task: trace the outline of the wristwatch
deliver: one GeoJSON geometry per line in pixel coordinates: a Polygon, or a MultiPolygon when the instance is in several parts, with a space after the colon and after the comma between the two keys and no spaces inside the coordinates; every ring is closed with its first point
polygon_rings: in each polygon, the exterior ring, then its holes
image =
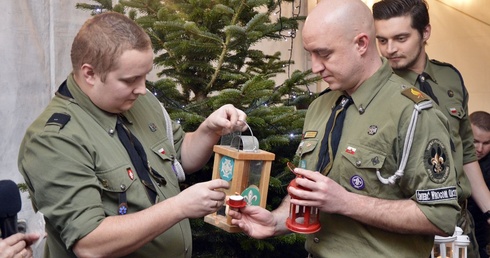
{"type": "Polygon", "coordinates": [[[483,213],[484,217],[488,220],[490,219],[490,210],[487,210],[487,211],[483,213]]]}

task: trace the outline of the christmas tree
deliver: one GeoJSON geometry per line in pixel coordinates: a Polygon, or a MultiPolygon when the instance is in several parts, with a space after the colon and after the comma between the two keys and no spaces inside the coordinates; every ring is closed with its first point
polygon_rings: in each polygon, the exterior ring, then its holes
{"type": "MultiPolygon", "coordinates": [[[[90,10],[95,14],[105,11],[115,11],[125,14],[143,27],[151,38],[155,55],[154,63],[157,70],[158,80],[147,82],[147,86],[164,104],[172,119],[180,123],[186,131],[193,131],[212,111],[229,102],[247,113],[247,123],[260,143],[260,149],[275,153],[276,157],[272,167],[267,206],[271,210],[277,207],[286,193],[286,187],[294,176],[286,167],[286,162],[293,160],[296,149],[300,141],[305,109],[315,96],[307,87],[319,80],[308,71],[289,71],[292,59],[282,60],[280,52],[266,53],[253,47],[264,40],[275,40],[294,39],[299,23],[305,18],[300,15],[301,2],[292,0],[121,0],[114,6],[111,0],[95,0],[96,4],[78,3],[77,8],[90,10]],[[290,5],[294,11],[287,18],[281,13],[283,5],[290,5]],[[285,73],[289,74],[283,82],[277,82],[276,76],[285,73]]],[[[293,257],[306,257],[303,235],[294,234],[262,240],[255,240],[241,233],[231,234],[206,223],[201,219],[192,219],[194,257],[293,257]]],[[[186,180],[187,185],[211,179],[212,159],[201,173],[195,173],[186,180]]]]}

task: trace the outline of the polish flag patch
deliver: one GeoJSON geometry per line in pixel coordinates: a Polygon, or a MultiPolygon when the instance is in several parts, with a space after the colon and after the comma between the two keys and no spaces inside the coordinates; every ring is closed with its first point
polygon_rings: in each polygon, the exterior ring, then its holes
{"type": "Polygon", "coordinates": [[[134,174],[132,170],[130,169],[132,168],[127,168],[127,172],[130,179],[133,180],[134,180],[134,174]]]}
{"type": "Polygon", "coordinates": [[[457,114],[457,109],[455,108],[450,108],[450,112],[453,114],[457,114]]]}
{"type": "Polygon", "coordinates": [[[356,151],[356,148],[349,146],[346,148],[346,153],[350,153],[348,154],[354,155],[356,151]]]}
{"type": "Polygon", "coordinates": [[[161,148],[158,150],[161,154],[165,154],[165,150],[162,148],[161,148]]]}

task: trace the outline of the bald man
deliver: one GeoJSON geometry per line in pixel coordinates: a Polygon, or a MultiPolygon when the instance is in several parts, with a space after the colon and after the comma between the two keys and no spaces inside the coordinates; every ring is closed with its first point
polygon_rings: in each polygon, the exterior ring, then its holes
{"type": "Polygon", "coordinates": [[[379,57],[376,46],[374,22],[369,8],[359,0],[323,0],[307,17],[302,34],[305,49],[311,56],[312,71],[321,76],[330,86],[309,106],[303,130],[303,138],[297,150],[299,165],[294,171],[298,176],[294,182],[300,187],[288,187],[289,194],[278,208],[272,212],[256,206],[248,206],[237,212],[231,210],[232,222],[242,228],[245,233],[255,238],[263,238],[291,233],[285,223],[288,217],[290,204],[317,207],[320,211],[321,230],[308,235],[305,246],[310,257],[429,257],[433,244],[434,235],[452,235],[459,208],[457,200],[455,173],[450,148],[450,139],[446,119],[442,113],[432,106],[432,100],[395,74],[386,59],[379,57]],[[344,125],[339,138],[334,132],[341,119],[327,123],[333,113],[345,114],[344,125]],[[339,105],[343,106],[343,111],[334,112],[339,105]],[[335,124],[332,130],[328,124],[335,124]]]}

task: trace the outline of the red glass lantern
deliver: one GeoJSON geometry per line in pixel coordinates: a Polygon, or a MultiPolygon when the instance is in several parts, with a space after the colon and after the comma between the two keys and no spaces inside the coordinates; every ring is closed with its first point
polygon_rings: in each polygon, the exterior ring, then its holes
{"type": "MultiPolygon", "coordinates": [[[[286,225],[288,229],[292,231],[297,233],[308,234],[314,233],[320,230],[321,226],[319,220],[319,214],[320,210],[318,208],[314,207],[299,205],[294,204],[290,203],[290,208],[289,215],[286,221],[286,225]]],[[[296,183],[296,179],[293,179],[289,185],[289,187],[293,187],[298,188],[304,190],[310,190],[301,186],[296,183]]],[[[294,173],[295,166],[288,162],[288,166],[290,170],[294,173]]],[[[298,197],[290,194],[291,199],[295,199],[300,200],[298,197]]],[[[302,178],[298,174],[296,178],[302,178]]]]}

